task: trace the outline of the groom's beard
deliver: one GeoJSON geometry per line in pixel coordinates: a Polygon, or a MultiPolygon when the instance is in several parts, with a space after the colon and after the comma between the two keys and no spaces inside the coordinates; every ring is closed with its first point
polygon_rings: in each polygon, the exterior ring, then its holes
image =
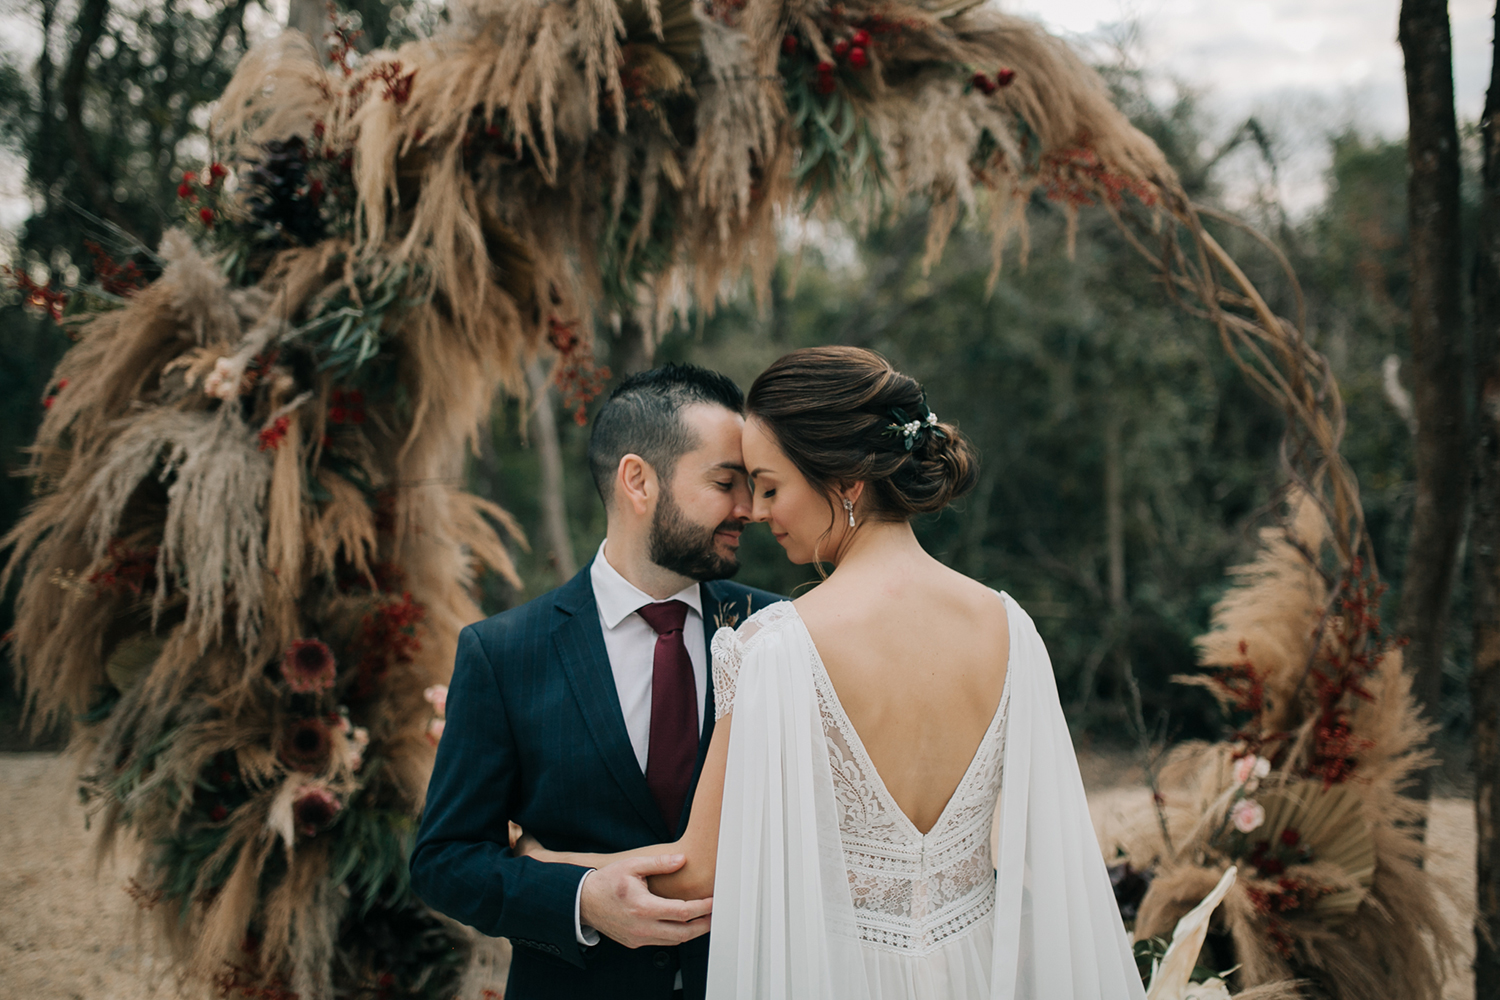
{"type": "Polygon", "coordinates": [[[726,521],[712,528],[704,528],[689,521],[667,491],[661,495],[653,520],[648,541],[648,557],[658,566],[699,582],[730,578],[739,570],[737,555],[721,556],[715,549],[715,533],[721,530],[741,530],[742,526],[738,520],[726,521]]]}

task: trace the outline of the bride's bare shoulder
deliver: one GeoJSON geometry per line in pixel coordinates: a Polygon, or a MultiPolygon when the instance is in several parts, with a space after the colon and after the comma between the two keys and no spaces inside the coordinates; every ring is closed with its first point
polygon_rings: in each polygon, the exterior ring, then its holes
{"type": "Polygon", "coordinates": [[[896,623],[913,617],[930,622],[960,625],[971,631],[980,623],[991,622],[991,628],[1003,635],[1006,628],[1005,606],[997,591],[932,559],[931,564],[905,567],[901,573],[851,575],[840,579],[837,575],[795,600],[794,606],[810,628],[817,624],[875,625],[896,623]]]}

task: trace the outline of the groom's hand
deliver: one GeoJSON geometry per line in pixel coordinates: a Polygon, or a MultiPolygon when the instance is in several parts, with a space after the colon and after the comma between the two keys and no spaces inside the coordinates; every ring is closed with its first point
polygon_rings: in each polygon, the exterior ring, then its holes
{"type": "Polygon", "coordinates": [[[680,869],[686,860],[682,854],[624,859],[594,871],[584,882],[580,904],[580,922],[629,948],[672,946],[691,940],[709,931],[712,898],[684,901],[659,897],[650,892],[645,879],[649,876],[667,874],[680,869]]]}

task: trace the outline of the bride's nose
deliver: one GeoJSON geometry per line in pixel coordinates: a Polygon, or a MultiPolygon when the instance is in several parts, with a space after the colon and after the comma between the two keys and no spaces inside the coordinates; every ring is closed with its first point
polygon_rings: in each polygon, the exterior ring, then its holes
{"type": "Polygon", "coordinates": [[[761,523],[768,521],[770,517],[769,511],[770,507],[769,501],[762,496],[752,493],[752,500],[749,517],[749,521],[761,523]]]}

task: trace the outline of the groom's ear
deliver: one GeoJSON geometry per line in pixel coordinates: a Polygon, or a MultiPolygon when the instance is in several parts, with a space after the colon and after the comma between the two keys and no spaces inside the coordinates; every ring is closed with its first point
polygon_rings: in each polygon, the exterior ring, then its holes
{"type": "Polygon", "coordinates": [[[650,512],[660,493],[661,485],[653,467],[641,457],[633,453],[628,453],[621,458],[617,470],[615,488],[616,499],[625,509],[629,509],[639,516],[643,516],[650,512]]]}

